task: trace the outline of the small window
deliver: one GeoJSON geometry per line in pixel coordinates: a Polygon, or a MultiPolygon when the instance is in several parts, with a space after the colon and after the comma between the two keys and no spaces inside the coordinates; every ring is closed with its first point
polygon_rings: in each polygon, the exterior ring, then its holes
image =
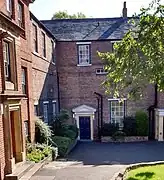
{"type": "Polygon", "coordinates": [[[24,14],[24,8],[22,3],[20,1],[18,4],[18,25],[23,28],[24,28],[24,20],[23,22],[24,14]]]}
{"type": "Polygon", "coordinates": [[[96,74],[99,75],[103,75],[107,74],[107,71],[103,68],[100,68],[96,69],[96,74]]]}
{"type": "Polygon", "coordinates": [[[12,0],[6,0],[6,6],[8,13],[9,11],[10,17],[12,14],[12,0]]]}
{"type": "Polygon", "coordinates": [[[123,120],[125,116],[125,100],[123,101],[115,100],[111,100],[110,103],[110,112],[111,122],[114,123],[118,123],[121,129],[122,127],[123,129],[123,120]]]}
{"type": "Polygon", "coordinates": [[[52,62],[55,63],[54,48],[56,47],[54,47],[54,43],[55,42],[51,41],[52,51],[51,58],[52,56],[52,62]]]}
{"type": "Polygon", "coordinates": [[[53,117],[56,116],[56,101],[53,101],[52,104],[53,116],[53,117]]]}
{"type": "Polygon", "coordinates": [[[4,41],[3,53],[4,63],[5,77],[6,81],[11,81],[11,59],[10,54],[11,50],[10,47],[10,43],[6,41],[4,41]]]}
{"type": "Polygon", "coordinates": [[[23,94],[27,94],[27,69],[23,67],[22,68],[22,92],[23,94]]]}
{"type": "Polygon", "coordinates": [[[78,58],[79,62],[77,62],[81,65],[86,65],[91,64],[91,53],[90,44],[86,44],[88,45],[78,45],[78,58]]]}
{"type": "Polygon", "coordinates": [[[48,102],[43,102],[43,114],[44,122],[47,123],[48,123],[48,102]]]}
{"type": "Polygon", "coordinates": [[[46,57],[46,42],[45,35],[42,31],[42,53],[43,57],[46,57]]]}
{"type": "Polygon", "coordinates": [[[34,23],[33,25],[33,41],[34,47],[34,51],[38,53],[38,38],[37,27],[34,23]]]}

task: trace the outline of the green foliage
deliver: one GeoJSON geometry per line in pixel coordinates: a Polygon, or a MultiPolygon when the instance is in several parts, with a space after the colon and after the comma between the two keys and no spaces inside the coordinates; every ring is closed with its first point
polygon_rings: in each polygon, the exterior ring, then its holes
{"type": "Polygon", "coordinates": [[[47,157],[52,154],[52,149],[51,147],[46,145],[47,144],[33,144],[27,143],[27,147],[26,145],[27,151],[26,149],[27,153],[27,160],[36,162],[37,163],[44,159],[46,157],[47,157]]]}
{"type": "Polygon", "coordinates": [[[60,12],[56,12],[53,16],[52,19],[82,19],[87,17],[81,12],[79,12],[76,14],[71,15],[67,13],[69,12],[66,11],[58,11],[60,12]]]}
{"type": "Polygon", "coordinates": [[[61,110],[59,114],[55,117],[54,118],[52,122],[50,124],[52,130],[54,135],[58,136],[62,136],[63,131],[65,131],[66,123],[70,117],[68,111],[66,110],[61,110]]]}
{"type": "Polygon", "coordinates": [[[63,131],[62,135],[63,137],[67,137],[71,139],[72,140],[76,139],[77,133],[71,130],[67,129],[68,130],[63,131]]]}
{"type": "Polygon", "coordinates": [[[115,132],[112,136],[112,139],[115,141],[123,141],[125,138],[126,134],[125,133],[121,131],[119,131],[115,132]]]}
{"type": "Polygon", "coordinates": [[[136,120],[135,117],[128,116],[130,117],[125,117],[123,122],[124,122],[123,132],[128,136],[136,136],[137,134],[136,120]]]}
{"type": "Polygon", "coordinates": [[[103,59],[106,64],[105,71],[106,69],[108,73],[107,78],[104,83],[107,93],[111,93],[115,97],[126,97],[138,99],[142,97],[144,94],[145,87],[149,84],[157,84],[160,91],[164,90],[164,63],[163,59],[164,55],[164,43],[163,39],[164,35],[164,7],[159,0],[154,0],[146,9],[142,8],[140,14],[129,21],[129,27],[131,27],[128,32],[119,43],[115,43],[113,52],[103,53],[98,53],[101,58],[103,59]]]}
{"type": "Polygon", "coordinates": [[[105,123],[102,128],[102,132],[101,130],[102,136],[112,136],[115,132],[119,130],[119,125],[114,123],[105,123]]]}
{"type": "Polygon", "coordinates": [[[52,131],[51,131],[49,126],[40,119],[37,117],[35,117],[35,138],[36,142],[42,144],[42,143],[44,144],[48,144],[49,142],[50,140],[51,142],[52,131]]]}
{"type": "Polygon", "coordinates": [[[53,141],[57,144],[58,148],[58,152],[59,156],[64,157],[66,154],[68,150],[68,149],[73,141],[69,138],[68,137],[54,136],[53,139],[53,141]]]}
{"type": "Polygon", "coordinates": [[[135,115],[136,121],[137,131],[137,135],[140,136],[148,136],[148,116],[144,111],[140,110],[141,111],[137,111],[135,115]]]}

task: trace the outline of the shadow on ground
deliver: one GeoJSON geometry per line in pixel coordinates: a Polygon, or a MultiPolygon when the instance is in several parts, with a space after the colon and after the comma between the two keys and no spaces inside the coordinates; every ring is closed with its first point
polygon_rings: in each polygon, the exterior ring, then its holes
{"type": "Polygon", "coordinates": [[[153,172],[144,172],[140,173],[137,173],[135,176],[135,178],[131,177],[127,178],[127,180],[142,180],[140,179],[145,180],[150,180],[152,178],[154,178],[152,177],[156,174],[153,172]]]}
{"type": "Polygon", "coordinates": [[[132,143],[108,143],[88,142],[79,142],[76,147],[69,155],[67,158],[70,161],[77,161],[81,162],[85,165],[92,165],[96,166],[103,165],[126,165],[145,162],[164,161],[164,155],[163,151],[164,147],[164,143],[162,142],[155,142],[150,141],[152,142],[132,143]]]}

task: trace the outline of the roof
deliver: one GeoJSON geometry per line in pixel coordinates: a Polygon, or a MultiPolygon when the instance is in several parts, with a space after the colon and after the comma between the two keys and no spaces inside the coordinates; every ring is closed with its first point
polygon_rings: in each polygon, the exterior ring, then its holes
{"type": "Polygon", "coordinates": [[[52,33],[58,41],[82,41],[101,40],[117,40],[122,39],[125,34],[129,29],[129,28],[133,26],[128,23],[129,18],[117,17],[119,18],[96,18],[76,19],[63,19],[47,20],[41,21],[52,33]]]}
{"type": "Polygon", "coordinates": [[[55,40],[55,37],[47,27],[40,21],[36,18],[32,12],[30,12],[30,16],[32,20],[33,19],[45,32],[54,40],[55,40]]]}

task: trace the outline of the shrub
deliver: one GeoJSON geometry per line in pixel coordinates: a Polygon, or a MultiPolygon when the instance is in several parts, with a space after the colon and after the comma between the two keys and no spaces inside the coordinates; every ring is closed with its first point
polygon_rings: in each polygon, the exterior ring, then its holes
{"type": "Polygon", "coordinates": [[[47,144],[33,144],[27,143],[27,158],[28,160],[36,162],[36,163],[39,162],[46,157],[49,157],[47,156],[52,154],[52,149],[51,147],[46,145],[47,144]]]}
{"type": "Polygon", "coordinates": [[[75,139],[76,138],[78,137],[78,133],[79,131],[76,125],[68,125],[68,129],[71,130],[76,133],[75,139]]]}
{"type": "Polygon", "coordinates": [[[56,116],[55,116],[53,120],[50,124],[52,130],[54,135],[57,136],[62,136],[63,131],[65,131],[66,122],[69,118],[69,114],[68,111],[64,110],[61,110],[60,114],[59,114],[56,116]]]}
{"type": "Polygon", "coordinates": [[[72,140],[76,139],[77,134],[75,134],[77,133],[71,130],[67,129],[68,130],[63,131],[62,135],[63,137],[67,137],[71,139],[72,140]]]}
{"type": "Polygon", "coordinates": [[[101,132],[103,137],[104,136],[112,136],[115,132],[119,130],[119,125],[114,123],[105,123],[103,126],[101,132]]]}
{"type": "Polygon", "coordinates": [[[112,136],[112,139],[115,141],[121,140],[121,141],[125,139],[126,134],[125,133],[121,131],[119,131],[115,132],[112,136]]]}
{"type": "Polygon", "coordinates": [[[128,116],[130,117],[125,117],[123,123],[124,123],[123,132],[125,132],[127,136],[136,136],[137,134],[136,125],[136,121],[135,117],[132,117],[128,116]]]}
{"type": "Polygon", "coordinates": [[[51,139],[52,133],[52,132],[49,126],[40,119],[37,117],[35,117],[35,138],[36,142],[42,144],[42,143],[44,144],[48,144],[51,139]]]}
{"type": "Polygon", "coordinates": [[[137,111],[135,115],[136,121],[137,135],[140,136],[148,136],[148,115],[146,114],[147,113],[141,110],[140,110],[138,111],[137,111]]]}
{"type": "Polygon", "coordinates": [[[58,152],[59,156],[64,157],[66,154],[70,145],[72,142],[73,141],[69,138],[68,137],[54,136],[53,139],[53,141],[57,144],[58,148],[58,152]]]}

